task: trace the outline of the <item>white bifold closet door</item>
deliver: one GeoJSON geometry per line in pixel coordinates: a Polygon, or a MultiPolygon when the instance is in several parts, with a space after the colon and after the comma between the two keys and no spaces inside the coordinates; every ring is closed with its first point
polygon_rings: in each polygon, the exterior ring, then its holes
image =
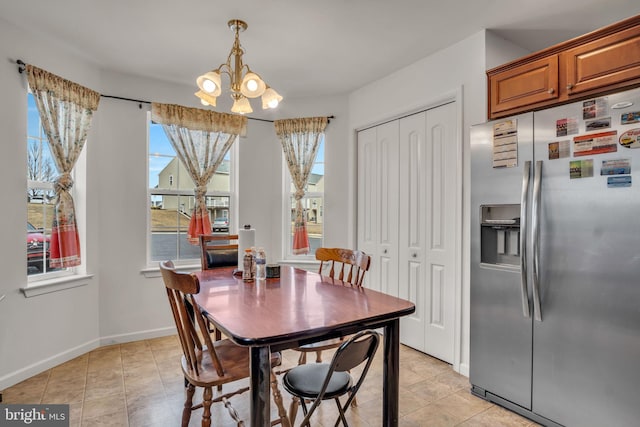
{"type": "Polygon", "coordinates": [[[457,111],[455,103],[450,103],[358,132],[358,248],[372,255],[372,267],[367,276],[366,286],[410,300],[416,304],[416,313],[401,319],[401,342],[452,364],[454,351],[456,256],[461,244],[458,232],[461,225],[456,223],[457,185],[462,178],[458,173],[457,111]]]}

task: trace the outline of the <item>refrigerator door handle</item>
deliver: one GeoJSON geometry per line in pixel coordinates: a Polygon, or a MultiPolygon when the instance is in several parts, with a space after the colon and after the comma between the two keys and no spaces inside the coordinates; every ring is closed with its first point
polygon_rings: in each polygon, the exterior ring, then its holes
{"type": "Polygon", "coordinates": [[[520,220],[520,258],[521,280],[521,295],[523,314],[525,318],[530,318],[530,307],[528,295],[527,272],[527,240],[526,236],[528,235],[527,229],[528,223],[527,224],[528,201],[529,187],[531,171],[531,161],[525,161],[523,171],[520,220]]]}
{"type": "Polygon", "coordinates": [[[533,287],[534,317],[536,321],[542,321],[540,296],[539,287],[539,247],[540,205],[541,189],[542,161],[536,161],[534,174],[534,178],[532,204],[532,227],[533,273],[533,287]]]}

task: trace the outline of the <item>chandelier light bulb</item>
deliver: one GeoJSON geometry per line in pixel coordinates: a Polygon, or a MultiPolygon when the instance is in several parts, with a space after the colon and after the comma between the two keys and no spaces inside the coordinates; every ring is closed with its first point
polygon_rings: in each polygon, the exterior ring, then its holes
{"type": "Polygon", "coordinates": [[[250,79],[247,83],[247,87],[251,92],[256,91],[257,87],[258,89],[258,84],[255,79],[250,79]]]}
{"type": "Polygon", "coordinates": [[[262,96],[262,108],[265,109],[276,108],[283,97],[276,92],[273,88],[267,86],[267,88],[262,96]]]}
{"type": "Polygon", "coordinates": [[[206,92],[211,93],[213,93],[214,92],[216,88],[216,84],[212,81],[208,79],[205,79],[203,82],[203,88],[206,92]]]}
{"type": "Polygon", "coordinates": [[[209,106],[210,104],[206,101],[204,99],[200,99],[201,104],[204,106],[209,106]]]}

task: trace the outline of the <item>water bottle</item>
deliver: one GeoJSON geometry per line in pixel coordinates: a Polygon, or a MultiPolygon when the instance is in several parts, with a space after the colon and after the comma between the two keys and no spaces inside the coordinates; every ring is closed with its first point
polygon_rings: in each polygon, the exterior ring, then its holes
{"type": "Polygon", "coordinates": [[[246,249],[243,259],[243,268],[242,277],[244,281],[253,281],[253,274],[252,270],[253,264],[254,259],[250,249],[246,249]]]}
{"type": "Polygon", "coordinates": [[[264,249],[261,247],[257,249],[256,254],[255,260],[256,266],[256,279],[266,279],[266,257],[264,249]]]}

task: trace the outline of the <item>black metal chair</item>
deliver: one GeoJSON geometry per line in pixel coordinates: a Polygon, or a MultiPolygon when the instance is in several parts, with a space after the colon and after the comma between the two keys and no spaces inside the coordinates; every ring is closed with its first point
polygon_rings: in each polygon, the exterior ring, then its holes
{"type": "MultiPolygon", "coordinates": [[[[336,351],[330,363],[305,364],[294,367],[285,374],[282,381],[283,387],[299,401],[305,416],[300,426],[310,426],[309,419],[322,400],[332,399],[336,402],[339,412],[339,417],[336,421],[336,427],[341,420],[344,426],[348,426],[345,413],[363,382],[371,365],[380,340],[379,334],[372,330],[366,330],[358,333],[343,343],[336,351]],[[364,363],[366,364],[354,385],[354,380],[349,371],[364,363]],[[349,394],[346,402],[342,406],[339,397],[349,394]],[[305,400],[313,401],[312,406],[307,410],[305,400]]],[[[293,425],[297,413],[290,413],[290,419],[293,425]]]]}

